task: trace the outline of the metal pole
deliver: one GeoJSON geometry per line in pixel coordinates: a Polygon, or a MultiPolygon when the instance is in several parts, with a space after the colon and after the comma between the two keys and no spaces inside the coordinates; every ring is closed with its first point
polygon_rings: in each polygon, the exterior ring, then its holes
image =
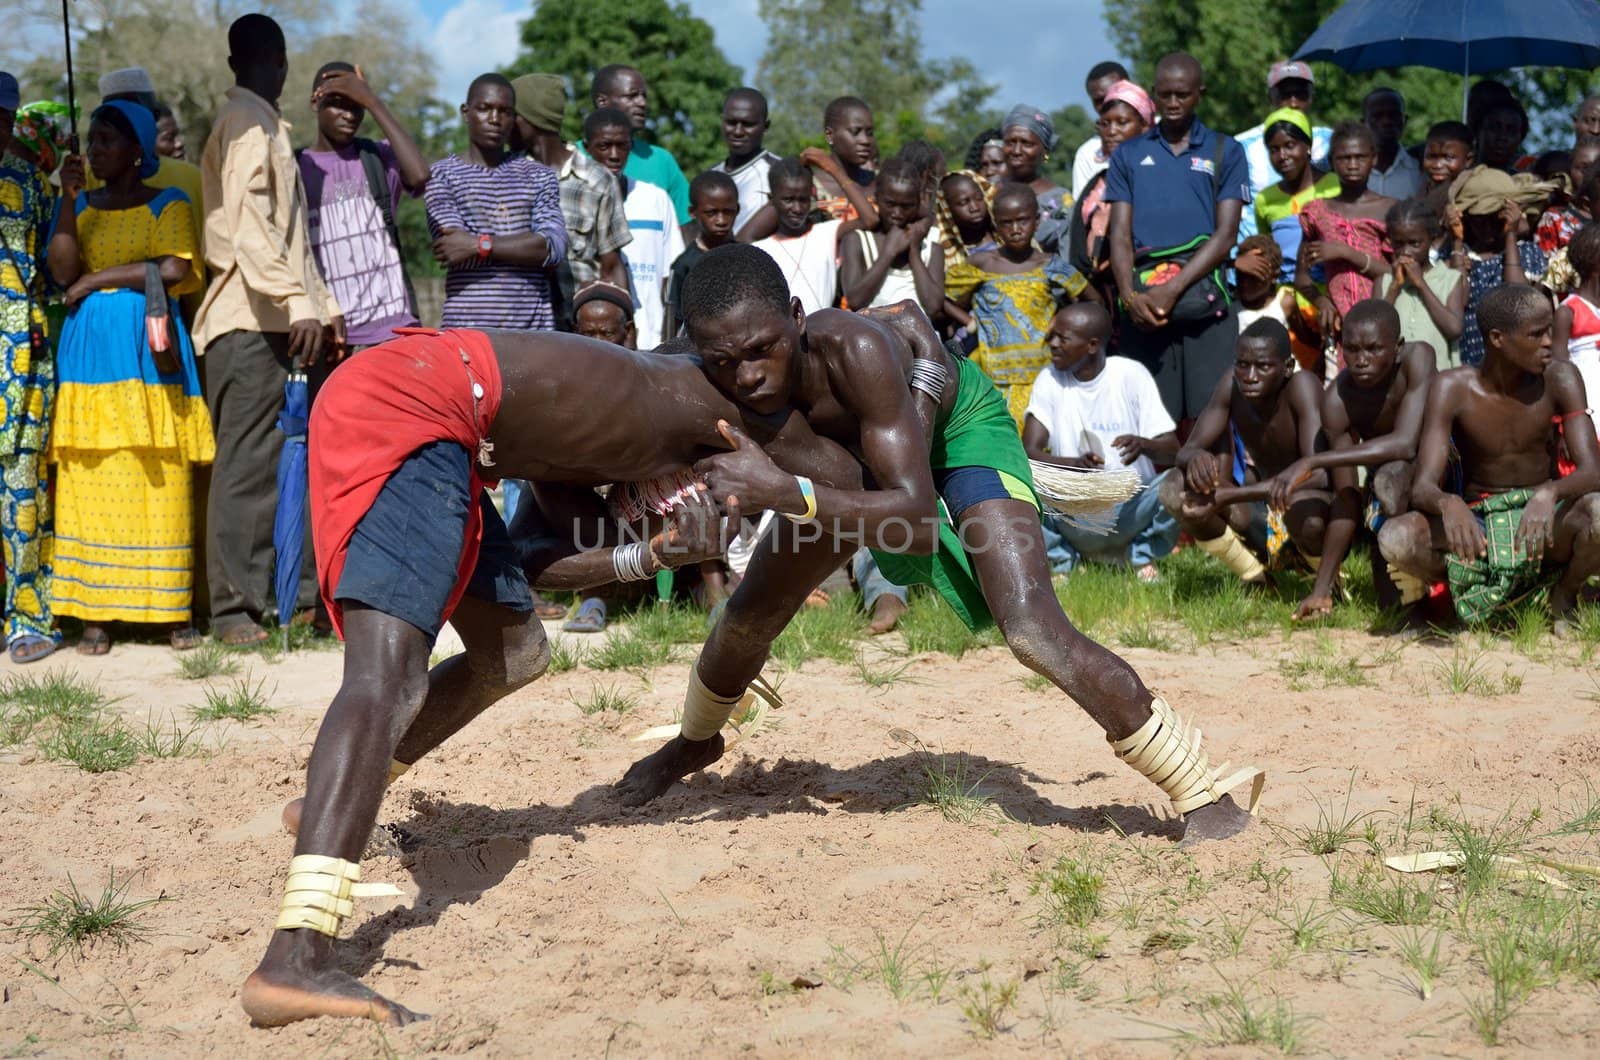
{"type": "Polygon", "coordinates": [[[72,49],[70,37],[70,17],[67,0],[61,0],[63,29],[65,46],[69,125],[70,135],[69,140],[71,153],[77,154],[80,149],[76,120],[77,114],[75,103],[75,84],[72,63],[72,49]]]}

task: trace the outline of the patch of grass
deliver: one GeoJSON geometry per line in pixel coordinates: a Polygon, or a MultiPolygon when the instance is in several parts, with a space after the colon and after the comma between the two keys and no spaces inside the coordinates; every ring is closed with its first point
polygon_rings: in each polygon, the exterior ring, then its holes
{"type": "Polygon", "coordinates": [[[620,715],[630,713],[638,704],[638,698],[636,694],[624,692],[614,685],[602,686],[597,683],[592,685],[587,695],[581,698],[576,695],[570,696],[585,717],[603,713],[609,713],[620,715]]]}
{"type": "Polygon", "coordinates": [[[1087,635],[1098,638],[1111,631],[1119,631],[1149,630],[1157,612],[1166,604],[1166,595],[1159,586],[1147,586],[1137,581],[1129,568],[1087,562],[1079,564],[1071,574],[1055,580],[1054,588],[1063,608],[1077,627],[1087,635]]]}
{"type": "Polygon", "coordinates": [[[1279,661],[1278,669],[1292,691],[1341,687],[1361,687],[1372,683],[1357,658],[1340,654],[1327,636],[1319,633],[1312,648],[1299,650],[1290,658],[1279,661]]]}
{"type": "Polygon", "coordinates": [[[772,655],[782,667],[796,670],[812,659],[821,658],[846,666],[853,664],[857,653],[857,642],[865,636],[862,618],[854,594],[837,593],[822,607],[803,607],[772,645],[772,655]]]}
{"type": "Polygon", "coordinates": [[[993,1039],[1005,1029],[1004,1019],[1016,1003],[1019,984],[1015,979],[1000,983],[994,982],[985,970],[976,986],[963,986],[961,993],[961,1013],[972,1026],[972,1031],[978,1038],[993,1039]]]}
{"type": "Polygon", "coordinates": [[[1387,925],[1422,925],[1429,921],[1440,902],[1438,880],[1430,874],[1426,884],[1416,882],[1408,876],[1388,872],[1380,867],[1364,865],[1352,876],[1336,872],[1331,878],[1330,891],[1334,903],[1375,922],[1387,925]]]}
{"type": "Polygon", "coordinates": [[[1581,604],[1568,615],[1569,636],[1577,644],[1580,661],[1587,662],[1593,658],[1600,646],[1600,605],[1588,604],[1581,604]]]}
{"type": "Polygon", "coordinates": [[[612,631],[607,633],[602,643],[588,651],[585,661],[590,668],[605,671],[625,670],[642,673],[668,662],[672,655],[672,644],[640,636],[630,631],[626,632],[612,631]]]}
{"type": "Polygon", "coordinates": [[[1099,866],[1090,861],[1087,856],[1076,857],[1062,855],[1050,866],[1035,873],[1030,889],[1031,895],[1041,898],[1043,906],[1041,918],[1044,923],[1059,928],[1065,927],[1084,928],[1102,912],[1106,879],[1099,866]]]}
{"type": "Polygon", "coordinates": [[[225,676],[234,676],[238,671],[239,665],[237,654],[219,642],[209,641],[197,648],[177,655],[178,675],[187,680],[203,680],[225,676]]]}
{"type": "Polygon", "coordinates": [[[1443,968],[1441,948],[1444,933],[1440,930],[1426,931],[1421,928],[1413,927],[1405,931],[1394,932],[1395,948],[1415,978],[1414,987],[1420,999],[1425,1001],[1430,998],[1443,968]]]}
{"type": "Polygon", "coordinates": [[[793,985],[792,981],[781,979],[770,970],[763,970],[758,977],[757,987],[759,995],[766,997],[794,994],[798,992],[798,988],[793,985]]]}
{"type": "Polygon", "coordinates": [[[1337,908],[1318,909],[1314,900],[1303,904],[1297,903],[1291,907],[1289,916],[1277,915],[1272,918],[1289,931],[1291,940],[1296,949],[1303,953],[1309,953],[1321,948],[1338,914],[1337,908]]]}
{"type": "Polygon", "coordinates": [[[7,676],[0,684],[0,746],[10,746],[28,739],[40,731],[83,723],[97,715],[109,701],[95,684],[65,670],[53,670],[42,674],[20,673],[7,676]]]}
{"type": "Polygon", "coordinates": [[[165,895],[130,902],[126,895],[133,880],[127,878],[119,885],[113,872],[98,897],[87,896],[79,890],[69,874],[67,891],[55,891],[41,903],[18,910],[21,918],[13,932],[17,938],[28,941],[39,940],[48,944],[48,959],[66,951],[80,957],[90,947],[104,942],[119,950],[146,939],[149,931],[140,923],[140,911],[167,899],[165,895]]]}
{"type": "Polygon", "coordinates": [[[1542,595],[1535,595],[1515,606],[1507,618],[1505,632],[1514,650],[1527,658],[1548,648],[1550,641],[1548,636],[1551,624],[1551,616],[1542,595]]]}
{"type": "Polygon", "coordinates": [[[550,659],[546,672],[553,675],[568,672],[577,668],[585,657],[587,650],[583,645],[564,639],[550,641],[550,659]]]}
{"type": "Polygon", "coordinates": [[[1457,695],[1472,695],[1484,698],[1492,698],[1519,692],[1523,683],[1523,676],[1512,673],[1508,665],[1498,677],[1492,675],[1481,650],[1472,653],[1458,645],[1449,660],[1436,663],[1434,667],[1435,675],[1450,693],[1457,695]]]}
{"type": "Polygon", "coordinates": [[[946,820],[962,824],[970,824],[983,819],[1005,819],[1005,814],[981,787],[988,774],[972,778],[967,755],[935,755],[924,750],[919,755],[921,775],[915,801],[935,807],[946,820]]]}
{"type": "Polygon", "coordinates": [[[166,726],[159,725],[153,718],[147,718],[143,728],[131,732],[139,756],[156,759],[164,759],[186,757],[199,754],[201,739],[198,726],[181,727],[175,719],[169,718],[166,726]]]}
{"type": "Polygon", "coordinates": [[[706,612],[683,603],[672,602],[667,604],[654,603],[638,608],[628,616],[628,627],[635,636],[669,645],[691,644],[696,645],[704,642],[707,631],[706,612]]]}
{"type": "Polygon", "coordinates": [[[959,658],[969,651],[1001,643],[998,633],[994,628],[978,634],[970,631],[944,601],[935,594],[923,592],[912,592],[908,601],[908,608],[898,626],[909,654],[940,653],[959,658]]]}
{"type": "Polygon", "coordinates": [[[133,734],[114,717],[100,712],[87,717],[60,724],[47,736],[38,742],[39,752],[49,760],[70,762],[86,772],[93,773],[111,772],[126,769],[137,761],[140,747],[133,734]]]}
{"type": "Polygon", "coordinates": [[[1251,998],[1236,986],[1229,984],[1227,991],[1207,996],[1200,1002],[1201,1032],[1183,1032],[1183,1037],[1208,1046],[1236,1045],[1270,1047],[1285,1055],[1297,1053],[1304,1048],[1310,1020],[1296,1013],[1291,1003],[1276,997],[1268,1001],[1251,998]]]}
{"type": "Polygon", "coordinates": [[[1466,1007],[1469,1022],[1485,1045],[1499,1045],[1503,1024],[1523,1003],[1538,983],[1538,968],[1536,962],[1524,947],[1522,935],[1514,926],[1501,926],[1487,931],[1477,940],[1475,950],[1490,980],[1489,992],[1468,999],[1466,1007]]]}
{"type": "Polygon", "coordinates": [[[223,721],[235,721],[244,722],[276,714],[277,710],[268,703],[264,677],[252,687],[246,679],[238,679],[232,682],[224,689],[209,687],[205,689],[206,702],[202,705],[191,707],[191,712],[196,721],[212,723],[223,721]]]}
{"type": "Polygon", "coordinates": [[[1348,787],[1342,803],[1336,807],[1331,799],[1326,805],[1320,798],[1314,799],[1317,809],[1317,822],[1310,827],[1290,829],[1289,833],[1296,843],[1311,854],[1321,856],[1335,853],[1362,839],[1359,831],[1372,814],[1368,812],[1352,815],[1349,810],[1355,776],[1352,769],[1348,787]]]}
{"type": "Polygon", "coordinates": [[[1258,917],[1256,912],[1252,911],[1235,919],[1218,910],[1216,918],[1218,931],[1217,938],[1226,955],[1230,957],[1237,957],[1242,953],[1243,947],[1258,917]]]}
{"type": "Polygon", "coordinates": [[[874,692],[882,693],[895,684],[904,683],[916,683],[916,679],[904,676],[910,664],[909,661],[894,662],[887,660],[876,666],[868,661],[864,652],[858,651],[853,664],[856,678],[874,692]]]}
{"type": "Polygon", "coordinates": [[[1115,631],[1118,643],[1127,648],[1141,648],[1170,653],[1178,650],[1177,639],[1161,629],[1149,618],[1142,618],[1120,624],[1115,631]]]}

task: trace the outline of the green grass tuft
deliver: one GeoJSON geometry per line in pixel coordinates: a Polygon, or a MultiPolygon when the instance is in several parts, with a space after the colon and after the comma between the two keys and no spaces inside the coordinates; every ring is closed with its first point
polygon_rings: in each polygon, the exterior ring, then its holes
{"type": "Polygon", "coordinates": [[[1077,857],[1062,855],[1050,866],[1035,873],[1030,890],[1031,895],[1041,898],[1043,906],[1041,918],[1048,926],[1080,928],[1085,927],[1102,911],[1106,880],[1102,870],[1085,856],[1077,857]]]}
{"type": "Polygon", "coordinates": [[[971,632],[942,599],[933,593],[913,592],[908,599],[908,609],[901,619],[898,627],[909,654],[940,653],[958,658],[971,650],[1000,643],[998,632],[992,628],[982,633],[971,632]]]}
{"type": "Polygon", "coordinates": [[[919,756],[921,773],[919,789],[916,793],[917,802],[935,807],[946,820],[967,825],[985,819],[1005,819],[1004,811],[993,803],[992,797],[981,788],[987,774],[972,779],[967,757],[963,754],[950,756],[922,751],[919,756]]]}
{"type": "Polygon", "coordinates": [[[771,651],[772,657],[786,669],[798,669],[811,659],[822,658],[846,666],[854,664],[858,648],[857,643],[866,636],[856,593],[840,593],[832,596],[826,605],[819,607],[803,607],[775,641],[771,651]]]}
{"type": "Polygon", "coordinates": [[[97,898],[81,893],[69,874],[67,891],[55,891],[41,903],[18,910],[21,919],[12,932],[21,940],[41,940],[48,944],[48,958],[67,951],[78,957],[95,944],[106,943],[119,950],[147,938],[149,932],[140,922],[140,911],[169,899],[163,896],[135,901],[128,900],[126,895],[132,880],[124,880],[119,887],[114,872],[97,898]]]}
{"type": "Polygon", "coordinates": [[[238,653],[217,642],[213,641],[177,656],[178,675],[187,680],[203,680],[218,677],[235,675],[239,668],[238,653]]]}
{"type": "Polygon", "coordinates": [[[591,668],[604,671],[624,670],[642,673],[667,663],[672,657],[672,645],[663,641],[640,636],[632,631],[614,631],[606,633],[602,643],[597,647],[589,649],[584,661],[591,668]]]}
{"type": "Polygon", "coordinates": [[[264,677],[252,687],[246,678],[235,680],[224,690],[211,687],[205,689],[206,702],[202,705],[191,707],[191,712],[196,721],[210,723],[222,721],[235,721],[244,722],[276,714],[277,710],[270,705],[264,689],[265,681],[264,677]]]}
{"type": "Polygon", "coordinates": [[[585,717],[603,713],[621,715],[631,712],[638,704],[638,698],[636,694],[624,692],[614,685],[602,686],[596,682],[585,696],[572,695],[571,699],[585,717]]]}

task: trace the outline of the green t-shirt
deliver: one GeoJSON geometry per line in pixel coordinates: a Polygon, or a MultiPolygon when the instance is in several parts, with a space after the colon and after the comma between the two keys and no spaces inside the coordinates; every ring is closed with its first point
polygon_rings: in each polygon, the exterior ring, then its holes
{"type": "MultiPolygon", "coordinates": [[[[665,190],[673,203],[679,226],[689,223],[689,184],[674,156],[665,149],[635,137],[623,171],[628,178],[653,184],[665,190]]],[[[587,157],[588,153],[584,143],[580,140],[577,146],[587,157]]]]}
{"type": "MultiPolygon", "coordinates": [[[[1401,334],[1404,342],[1426,342],[1434,349],[1437,370],[1442,371],[1460,365],[1457,342],[1447,341],[1434,323],[1421,297],[1408,286],[1396,299],[1395,306],[1401,320],[1401,334]]],[[[1458,271],[1443,264],[1435,264],[1424,273],[1424,281],[1440,302],[1446,304],[1458,284],[1465,282],[1465,277],[1458,271]]],[[[1393,274],[1384,274],[1376,281],[1374,297],[1386,297],[1393,274]]]]}
{"type": "Polygon", "coordinates": [[[1271,184],[1256,194],[1254,204],[1258,232],[1271,235],[1278,244],[1283,254],[1283,263],[1280,273],[1280,283],[1293,283],[1297,256],[1303,233],[1299,221],[1299,214],[1307,204],[1315,199],[1336,197],[1340,191],[1340,183],[1336,174],[1326,173],[1310,187],[1292,195],[1283,191],[1278,184],[1271,184]]]}

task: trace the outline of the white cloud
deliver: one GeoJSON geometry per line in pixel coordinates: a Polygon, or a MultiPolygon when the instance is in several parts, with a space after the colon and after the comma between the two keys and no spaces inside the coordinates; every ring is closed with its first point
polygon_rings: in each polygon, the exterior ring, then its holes
{"type": "Polygon", "coordinates": [[[460,0],[443,12],[436,21],[429,43],[435,56],[440,98],[453,105],[463,101],[471,81],[480,74],[510,65],[520,51],[520,25],[528,16],[531,5],[510,3],[505,0],[460,0]]]}

